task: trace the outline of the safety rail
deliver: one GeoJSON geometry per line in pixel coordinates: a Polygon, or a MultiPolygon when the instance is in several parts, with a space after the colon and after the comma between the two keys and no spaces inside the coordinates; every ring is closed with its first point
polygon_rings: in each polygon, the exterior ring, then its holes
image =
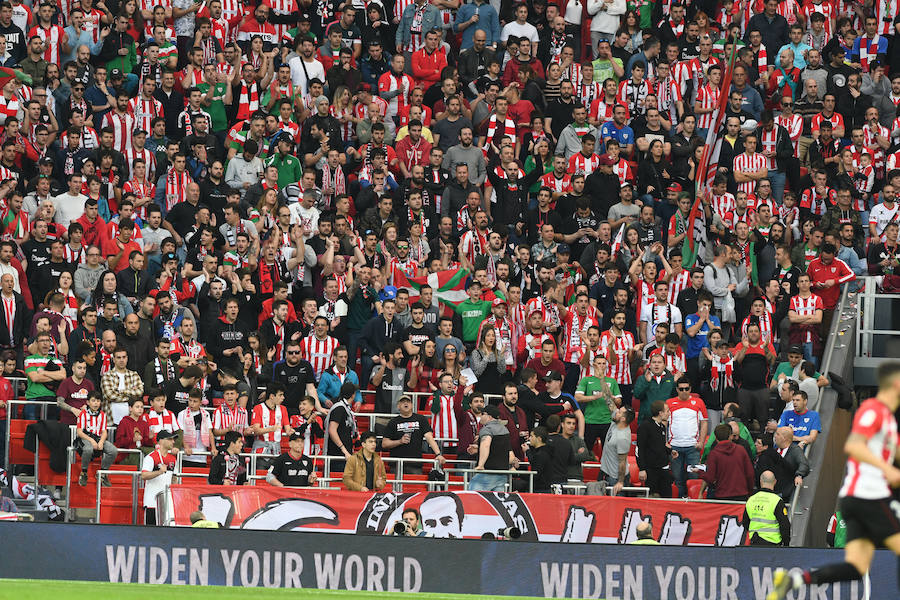
{"type": "Polygon", "coordinates": [[[895,358],[900,352],[897,340],[900,335],[900,320],[894,315],[900,315],[900,311],[896,310],[900,298],[900,294],[881,292],[878,288],[875,277],[870,276],[865,278],[865,285],[858,295],[858,309],[856,313],[856,351],[854,359],[854,383],[858,386],[876,387],[875,372],[881,363],[895,358]]]}
{"type": "MultiPolygon", "coordinates": [[[[831,514],[843,474],[844,455],[843,444],[849,430],[850,412],[837,408],[837,393],[830,385],[819,389],[819,412],[822,428],[815,443],[803,448],[811,469],[801,485],[794,489],[790,504],[790,516],[792,524],[791,546],[824,546],[824,532],[827,519],[831,514]]],[[[821,373],[837,372],[850,384],[854,379],[854,352],[858,344],[866,337],[852,331],[853,327],[862,326],[863,312],[863,292],[852,292],[844,286],[831,326],[823,355],[821,373]]],[[[876,289],[873,277],[866,277],[865,290],[872,292],[876,289]]]]}
{"type": "Polygon", "coordinates": [[[97,480],[96,483],[96,523],[101,523],[101,501],[102,477],[111,475],[118,476],[127,476],[131,477],[132,506],[132,517],[131,524],[136,526],[138,513],[138,499],[141,480],[140,478],[141,470],[134,471],[108,470],[99,469],[96,473],[97,480]]]}
{"type": "MultiPolygon", "coordinates": [[[[22,406],[40,406],[40,419],[46,419],[47,415],[47,408],[51,406],[59,406],[56,402],[27,400],[17,398],[12,400],[7,400],[6,417],[6,425],[4,435],[4,466],[6,471],[10,472],[10,454],[11,424],[13,420],[13,415],[19,411],[13,409],[13,407],[22,406]]],[[[8,381],[24,382],[28,380],[22,378],[7,378],[8,381]]]]}

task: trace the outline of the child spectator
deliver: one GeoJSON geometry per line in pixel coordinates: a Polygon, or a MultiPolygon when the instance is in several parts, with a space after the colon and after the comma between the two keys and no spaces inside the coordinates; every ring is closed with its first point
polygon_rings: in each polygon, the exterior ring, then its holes
{"type": "MultiPolygon", "coordinates": [[[[107,440],[108,433],[106,427],[106,413],[100,410],[101,402],[101,393],[95,390],[89,393],[85,409],[79,414],[76,427],[76,434],[81,443],[80,450],[82,461],[82,468],[78,482],[80,486],[85,486],[87,482],[87,473],[88,467],[95,453],[102,453],[101,469],[106,470],[111,466],[117,454],[117,448],[107,440]]],[[[105,474],[100,477],[101,486],[107,487],[112,486],[105,474]]]]}

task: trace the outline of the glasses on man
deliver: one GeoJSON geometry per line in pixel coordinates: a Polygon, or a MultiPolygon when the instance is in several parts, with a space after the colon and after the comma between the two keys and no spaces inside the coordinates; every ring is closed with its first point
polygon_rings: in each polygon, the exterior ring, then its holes
{"type": "Polygon", "coordinates": [[[286,354],[291,355],[299,355],[300,353],[300,351],[290,351],[290,350],[286,352],[286,354]]]}
{"type": "Polygon", "coordinates": [[[688,392],[692,389],[689,387],[679,387],[678,390],[680,392],[685,391],[683,392],[688,392]]]}

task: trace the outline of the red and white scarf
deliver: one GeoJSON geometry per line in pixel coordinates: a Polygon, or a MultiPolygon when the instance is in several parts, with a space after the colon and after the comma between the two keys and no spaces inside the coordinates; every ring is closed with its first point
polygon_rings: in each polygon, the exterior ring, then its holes
{"type": "MultiPolygon", "coordinates": [[[[497,130],[497,115],[495,113],[490,116],[487,129],[486,142],[484,147],[485,153],[489,149],[497,130]]],[[[514,121],[507,116],[504,121],[503,126],[504,128],[503,135],[511,138],[514,142],[516,137],[516,127],[514,121]]]]}
{"type": "Polygon", "coordinates": [[[107,373],[111,369],[112,365],[112,353],[108,352],[103,348],[101,347],[100,351],[101,361],[101,365],[100,374],[101,376],[107,373]]]}
{"type": "Polygon", "coordinates": [[[718,391],[719,382],[721,373],[725,375],[725,385],[729,388],[734,388],[733,375],[733,368],[734,362],[732,356],[726,357],[719,357],[711,363],[711,369],[710,386],[713,391],[718,391]]]}
{"type": "Polygon", "coordinates": [[[242,79],[237,116],[237,120],[248,120],[252,114],[259,109],[259,89],[258,84],[254,82],[248,86],[246,82],[242,79]]]}
{"type": "Polygon", "coordinates": [[[863,72],[869,72],[868,64],[870,60],[874,60],[877,56],[879,43],[881,39],[881,35],[877,34],[870,40],[866,35],[860,39],[859,52],[860,62],[863,72]]]}
{"type": "Polygon", "coordinates": [[[343,170],[340,166],[337,166],[332,174],[330,167],[326,164],[322,170],[322,188],[331,190],[326,199],[326,208],[330,208],[331,199],[337,195],[346,194],[346,182],[343,170]]]}

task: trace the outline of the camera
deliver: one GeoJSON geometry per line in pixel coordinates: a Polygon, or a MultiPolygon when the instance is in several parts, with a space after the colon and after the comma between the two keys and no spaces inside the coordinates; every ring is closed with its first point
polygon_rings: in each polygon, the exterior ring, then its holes
{"type": "Polygon", "coordinates": [[[397,521],[393,526],[393,535],[407,535],[407,523],[403,521],[397,521]]]}
{"type": "Polygon", "coordinates": [[[502,539],[516,539],[520,538],[522,533],[520,529],[514,526],[498,529],[498,537],[502,539]]]}

